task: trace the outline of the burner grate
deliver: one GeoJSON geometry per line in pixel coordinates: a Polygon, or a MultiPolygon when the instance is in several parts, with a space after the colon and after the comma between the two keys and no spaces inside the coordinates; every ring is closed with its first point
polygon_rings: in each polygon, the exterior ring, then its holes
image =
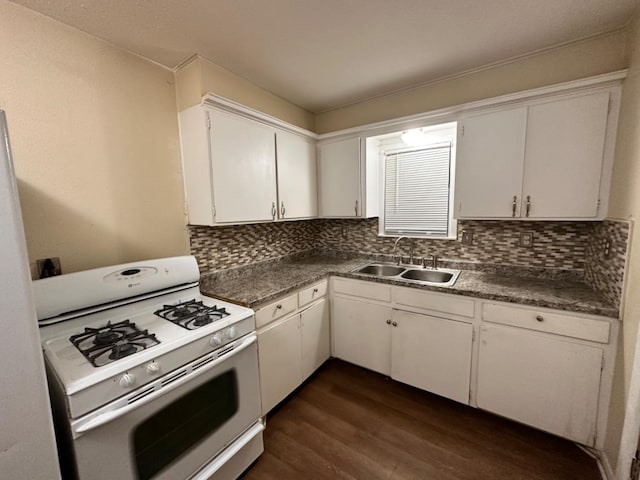
{"type": "Polygon", "coordinates": [[[108,322],[104,326],[96,328],[86,327],[83,333],[73,335],[69,339],[72,343],[94,367],[100,367],[160,343],[155,334],[151,334],[146,330],[141,330],[128,319],[115,323],[108,322]]]}
{"type": "Polygon", "coordinates": [[[218,308],[217,306],[209,307],[204,305],[202,301],[197,301],[195,299],[174,305],[165,305],[154,313],[162,318],[189,330],[193,330],[202,327],[229,315],[224,307],[218,308]]]}

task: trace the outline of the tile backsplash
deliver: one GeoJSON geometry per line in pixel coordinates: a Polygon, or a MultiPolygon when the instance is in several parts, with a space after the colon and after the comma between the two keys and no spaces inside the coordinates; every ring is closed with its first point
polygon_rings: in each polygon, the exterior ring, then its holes
{"type": "Polygon", "coordinates": [[[625,262],[630,231],[630,224],[626,221],[605,220],[594,225],[593,231],[589,238],[586,254],[585,277],[588,284],[603,295],[610,302],[615,306],[620,306],[624,278],[625,262]]]}
{"type": "MultiPolygon", "coordinates": [[[[593,222],[539,222],[517,221],[466,221],[458,222],[458,240],[416,239],[414,254],[420,257],[435,254],[444,259],[483,263],[575,270],[583,270],[588,239],[593,227],[593,222]],[[521,232],[532,233],[533,245],[529,247],[519,246],[521,232]],[[473,244],[463,246],[461,239],[463,230],[473,233],[473,244]]],[[[378,237],[378,218],[358,220],[318,220],[320,225],[317,243],[320,247],[365,253],[384,253],[391,254],[396,237],[378,237]]],[[[408,255],[410,244],[403,240],[397,248],[404,256],[408,255]]]]}
{"type": "Polygon", "coordinates": [[[280,257],[314,248],[317,235],[317,225],[315,221],[292,221],[294,222],[266,223],[215,227],[199,226],[189,226],[191,252],[196,257],[201,273],[206,274],[216,270],[225,269],[280,257]]]}
{"type": "MultiPolygon", "coordinates": [[[[604,295],[613,304],[619,307],[629,228],[628,222],[613,221],[593,222],[466,221],[458,222],[458,239],[449,240],[415,239],[414,255],[420,257],[436,254],[440,259],[485,264],[532,267],[570,272],[585,280],[590,286],[604,295]],[[473,234],[472,244],[466,245],[461,242],[463,230],[473,234]],[[532,246],[522,246],[521,234],[531,235],[532,246]],[[604,257],[603,245],[607,239],[611,244],[609,256],[604,257]]],[[[327,219],[214,227],[189,226],[192,255],[196,256],[202,274],[316,249],[374,255],[391,254],[396,237],[378,237],[378,218],[368,219],[327,219]]],[[[407,257],[409,251],[409,241],[401,241],[397,252],[407,257]]]]}

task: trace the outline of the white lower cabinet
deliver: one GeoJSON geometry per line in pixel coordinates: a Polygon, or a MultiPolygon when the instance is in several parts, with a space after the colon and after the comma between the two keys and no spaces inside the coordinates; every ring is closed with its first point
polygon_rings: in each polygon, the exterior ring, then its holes
{"type": "Polygon", "coordinates": [[[473,333],[473,328],[471,324],[432,316],[395,310],[392,317],[391,346],[391,377],[396,380],[466,404],[469,404],[469,394],[473,333]]]}
{"type": "Polygon", "coordinates": [[[331,355],[330,330],[330,320],[327,300],[324,299],[300,313],[301,337],[302,367],[302,380],[306,379],[326,361],[331,355]]]}
{"type": "Polygon", "coordinates": [[[573,341],[567,338],[500,325],[484,324],[481,329],[479,353],[477,396],[478,407],[578,442],[587,445],[594,445],[600,388],[603,349],[573,341]]]}
{"type": "Polygon", "coordinates": [[[391,346],[390,335],[390,328],[392,311],[390,307],[342,297],[334,297],[333,302],[332,323],[334,356],[343,360],[386,375],[390,375],[390,350],[391,346]]]}
{"type": "Polygon", "coordinates": [[[469,404],[469,392],[473,328],[471,324],[432,316],[391,309],[391,306],[336,296],[333,301],[333,320],[332,324],[334,356],[349,362],[389,376],[396,380],[466,404],[469,404]]]}
{"type": "MultiPolygon", "coordinates": [[[[307,378],[331,356],[330,320],[327,298],[323,298],[295,314],[278,318],[270,323],[258,328],[258,350],[262,403],[262,414],[265,415],[299,386],[307,378]]],[[[297,299],[297,294],[280,300],[257,311],[256,318],[270,317],[272,311],[278,312],[284,309],[277,306],[285,304],[292,298],[297,299]]],[[[314,287],[321,291],[324,284],[319,284],[314,287]]]]}
{"type": "Polygon", "coordinates": [[[259,333],[259,358],[262,404],[262,410],[265,415],[298,386],[302,380],[302,371],[301,362],[302,354],[300,336],[300,315],[293,315],[270,325],[259,333]]]}

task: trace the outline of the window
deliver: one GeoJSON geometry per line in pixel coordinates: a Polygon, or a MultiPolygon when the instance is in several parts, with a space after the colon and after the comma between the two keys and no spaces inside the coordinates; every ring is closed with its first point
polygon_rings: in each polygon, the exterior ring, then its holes
{"type": "Polygon", "coordinates": [[[380,217],[380,235],[438,238],[455,238],[455,224],[451,210],[452,188],[451,188],[455,155],[455,141],[456,123],[450,123],[427,128],[412,132],[415,146],[409,147],[400,141],[400,134],[382,137],[379,146],[383,169],[382,202],[382,209],[380,217]]]}

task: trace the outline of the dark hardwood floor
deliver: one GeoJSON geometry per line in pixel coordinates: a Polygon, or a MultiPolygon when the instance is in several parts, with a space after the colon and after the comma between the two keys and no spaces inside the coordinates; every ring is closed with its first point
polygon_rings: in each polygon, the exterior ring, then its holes
{"type": "Polygon", "coordinates": [[[534,480],[597,480],[601,478],[595,461],[571,442],[401,384],[367,370],[336,360],[330,360],[304,385],[268,417],[265,435],[265,452],[245,474],[242,480],[285,479],[430,480],[482,480],[487,479],[534,480]]]}

